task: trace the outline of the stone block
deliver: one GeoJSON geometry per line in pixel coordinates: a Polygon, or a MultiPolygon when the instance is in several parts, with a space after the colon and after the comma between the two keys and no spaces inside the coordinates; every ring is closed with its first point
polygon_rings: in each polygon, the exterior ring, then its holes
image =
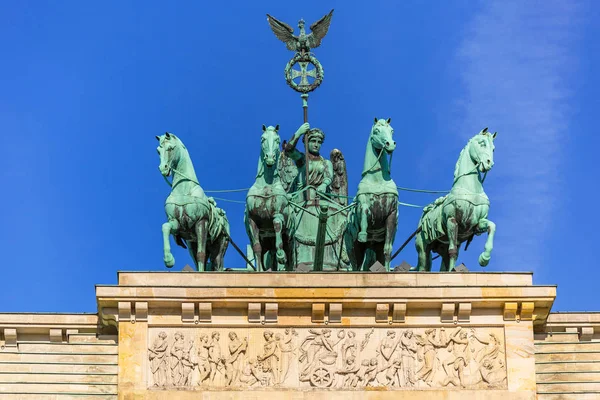
{"type": "Polygon", "coordinates": [[[443,303],[441,308],[440,317],[442,323],[450,323],[454,322],[455,304],[453,303],[443,303]]]}
{"type": "Polygon", "coordinates": [[[504,310],[503,314],[505,322],[506,321],[515,321],[517,313],[518,303],[514,302],[506,302],[504,306],[504,310]]]}
{"type": "Polygon", "coordinates": [[[582,327],[581,330],[580,340],[583,341],[591,341],[594,334],[594,328],[592,327],[582,327]]]}
{"type": "Polygon", "coordinates": [[[132,302],[118,302],[118,314],[119,322],[124,322],[131,321],[132,314],[131,303],[132,302]]]}
{"type": "Polygon", "coordinates": [[[377,304],[376,307],[375,317],[375,321],[379,323],[388,323],[389,309],[389,304],[383,303],[385,304],[377,304]]]}
{"type": "Polygon", "coordinates": [[[50,342],[59,343],[63,341],[63,330],[58,328],[53,328],[49,330],[49,338],[50,342]]]}
{"type": "Polygon", "coordinates": [[[313,303],[312,306],[311,321],[313,322],[320,323],[324,322],[325,318],[325,304],[323,303],[313,303]]]}
{"type": "Polygon", "coordinates": [[[332,303],[330,304],[329,305],[329,317],[328,319],[329,323],[341,323],[342,313],[342,304],[340,303],[332,303]]]}
{"type": "Polygon", "coordinates": [[[405,322],[406,312],[407,308],[407,304],[405,303],[394,303],[393,305],[392,318],[392,322],[403,323],[405,322]]]}
{"type": "Polygon", "coordinates": [[[147,321],[148,319],[148,303],[146,302],[135,302],[135,315],[136,321],[147,321]]]}
{"type": "Polygon", "coordinates": [[[253,323],[260,323],[261,321],[261,303],[248,303],[248,322],[253,323]]]}
{"type": "Polygon", "coordinates": [[[278,303],[266,303],[265,306],[265,322],[268,323],[276,323],[278,319],[278,303]]]}
{"type": "Polygon", "coordinates": [[[5,346],[8,347],[16,347],[17,345],[17,330],[13,328],[5,328],[4,330],[5,346]]]}
{"type": "Polygon", "coordinates": [[[459,303],[458,306],[458,322],[469,322],[470,320],[471,313],[472,307],[471,303],[459,303]]]}
{"type": "Polygon", "coordinates": [[[533,316],[534,308],[534,303],[532,302],[523,302],[521,305],[520,319],[523,321],[531,321],[533,316]]]}
{"type": "Polygon", "coordinates": [[[184,323],[194,323],[195,319],[195,304],[193,303],[182,303],[181,306],[181,321],[184,323]]]}
{"type": "Polygon", "coordinates": [[[204,302],[198,304],[199,308],[199,322],[211,322],[212,318],[212,303],[204,302]]]}

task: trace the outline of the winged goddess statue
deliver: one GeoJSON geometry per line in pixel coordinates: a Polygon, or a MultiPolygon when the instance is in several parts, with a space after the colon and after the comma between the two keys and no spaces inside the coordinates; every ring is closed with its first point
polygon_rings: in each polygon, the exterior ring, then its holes
{"type": "Polygon", "coordinates": [[[300,53],[309,53],[312,48],[319,47],[323,38],[324,38],[328,31],[334,10],[332,9],[329,13],[310,26],[311,33],[307,35],[305,31],[305,22],[302,18],[298,23],[300,31],[299,37],[293,34],[293,28],[287,24],[267,14],[267,19],[272,30],[278,39],[285,43],[288,50],[294,51],[300,53]]]}

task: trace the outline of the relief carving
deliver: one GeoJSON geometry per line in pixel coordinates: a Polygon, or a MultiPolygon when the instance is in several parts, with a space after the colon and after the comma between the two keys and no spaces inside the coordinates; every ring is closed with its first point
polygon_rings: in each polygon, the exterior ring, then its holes
{"type": "Polygon", "coordinates": [[[235,389],[279,387],[284,388],[308,388],[350,390],[363,390],[368,387],[386,388],[390,390],[442,388],[451,389],[491,389],[506,388],[505,351],[502,328],[415,328],[411,329],[339,328],[188,328],[184,329],[162,328],[150,328],[148,352],[148,387],[196,390],[227,388],[235,389]]]}

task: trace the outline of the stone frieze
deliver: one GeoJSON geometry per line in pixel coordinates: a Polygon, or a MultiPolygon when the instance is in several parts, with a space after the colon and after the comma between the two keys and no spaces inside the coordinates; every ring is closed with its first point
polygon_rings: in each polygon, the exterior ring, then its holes
{"type": "Polygon", "coordinates": [[[149,389],[212,390],[238,390],[274,388],[356,390],[375,388],[391,390],[416,389],[506,389],[505,341],[502,328],[350,328],[170,328],[150,327],[147,366],[147,384],[149,389]]]}

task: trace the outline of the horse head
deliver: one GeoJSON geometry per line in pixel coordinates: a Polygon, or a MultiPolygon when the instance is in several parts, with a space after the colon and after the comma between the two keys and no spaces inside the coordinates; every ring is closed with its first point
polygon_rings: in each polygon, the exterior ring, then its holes
{"type": "Polygon", "coordinates": [[[278,133],[279,125],[275,126],[276,127],[271,126],[267,127],[264,125],[262,126],[263,132],[261,138],[261,152],[262,158],[265,163],[268,167],[272,167],[276,163],[279,152],[280,144],[280,137],[278,133]]]}
{"type": "Polygon", "coordinates": [[[176,168],[182,156],[181,152],[185,147],[181,141],[174,135],[168,132],[163,135],[156,137],[159,142],[157,149],[160,159],[159,169],[162,175],[166,177],[171,175],[173,168],[176,168]]]}
{"type": "Polygon", "coordinates": [[[492,169],[494,162],[493,156],[495,147],[494,144],[494,139],[496,138],[497,132],[494,133],[488,132],[488,128],[486,127],[471,139],[469,143],[469,155],[480,173],[485,173],[492,169]]]}
{"type": "Polygon", "coordinates": [[[388,153],[392,153],[395,149],[396,143],[393,139],[393,134],[394,130],[390,124],[391,122],[391,118],[386,119],[379,119],[375,118],[373,127],[371,133],[371,137],[370,139],[373,147],[378,150],[384,150],[388,153]]]}

